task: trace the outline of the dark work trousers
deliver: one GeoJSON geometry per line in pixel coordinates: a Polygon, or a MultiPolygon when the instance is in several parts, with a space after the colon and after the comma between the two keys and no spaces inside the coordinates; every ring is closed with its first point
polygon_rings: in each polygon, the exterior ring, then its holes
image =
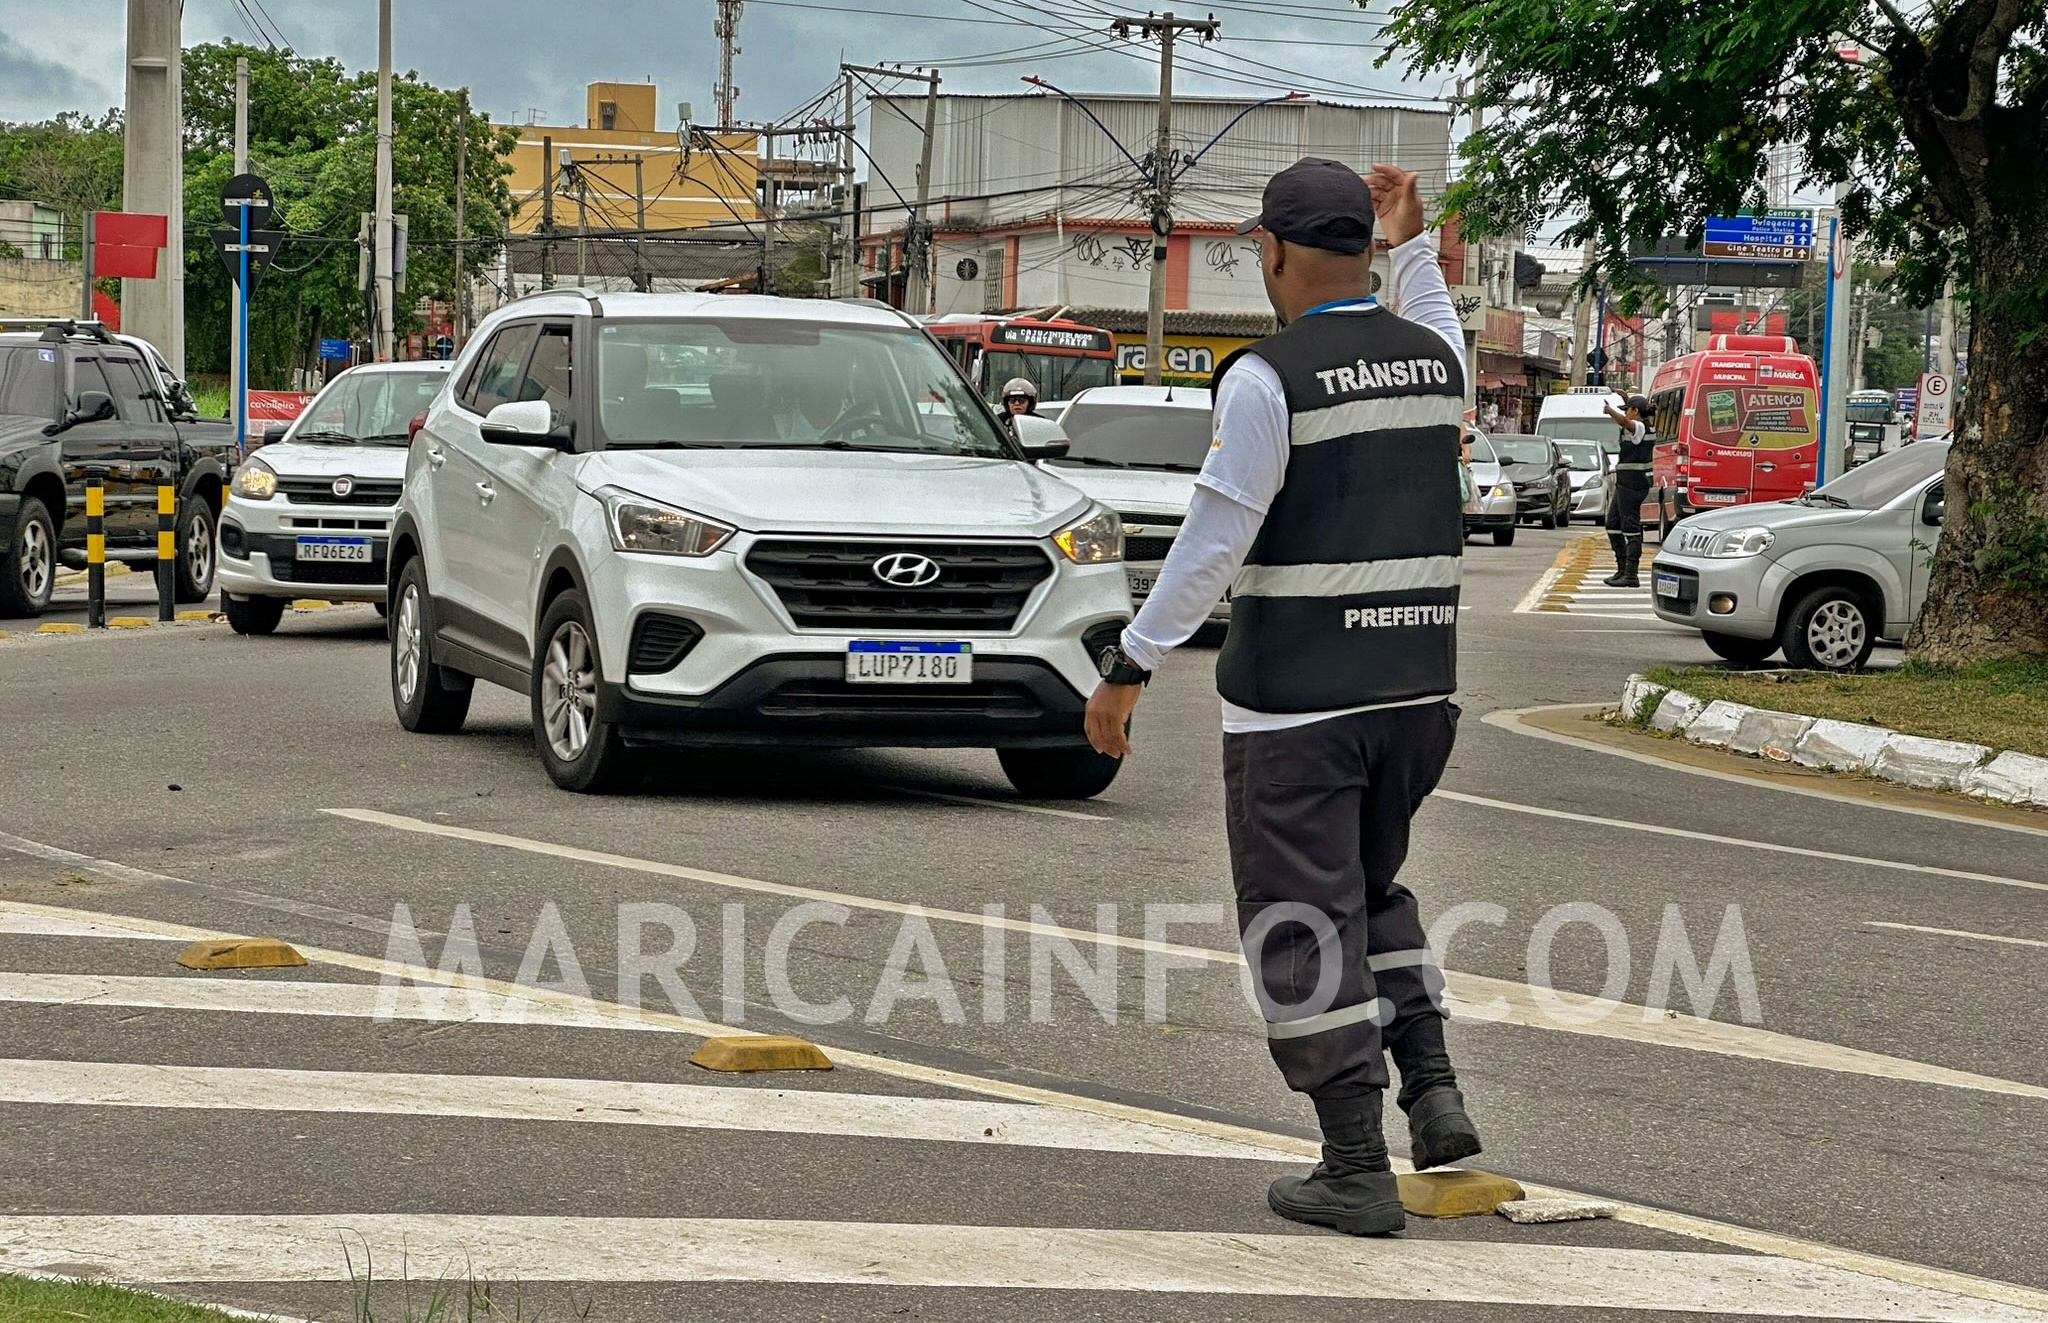
{"type": "Polygon", "coordinates": [[[1454,741],[1459,708],[1444,700],[1320,720],[1297,728],[1224,735],[1227,824],[1240,926],[1272,1053],[1290,1089],[1321,1097],[1349,1097],[1389,1083],[1381,1030],[1419,1016],[1442,1016],[1442,976],[1430,960],[1415,896],[1395,879],[1408,853],[1411,817],[1440,780],[1454,741]]]}
{"type": "Polygon", "coordinates": [[[1641,508],[1648,495],[1650,485],[1648,475],[1634,474],[1619,474],[1605,518],[1605,527],[1610,532],[1640,540],[1642,536],[1641,508]]]}

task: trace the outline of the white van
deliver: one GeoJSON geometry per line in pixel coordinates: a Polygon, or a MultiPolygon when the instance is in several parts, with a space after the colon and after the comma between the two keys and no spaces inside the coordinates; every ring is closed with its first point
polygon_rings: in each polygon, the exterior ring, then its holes
{"type": "Polygon", "coordinates": [[[1618,409],[1624,404],[1622,395],[1610,388],[1602,386],[1573,386],[1563,393],[1545,396],[1539,412],[1534,434],[1558,441],[1574,440],[1597,441],[1610,456],[1619,452],[1619,428],[1604,412],[1609,403],[1618,409]]]}

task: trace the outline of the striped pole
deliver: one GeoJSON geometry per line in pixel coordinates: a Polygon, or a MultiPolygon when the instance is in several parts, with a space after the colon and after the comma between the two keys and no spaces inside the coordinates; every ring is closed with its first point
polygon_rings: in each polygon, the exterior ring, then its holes
{"type": "Polygon", "coordinates": [[[95,466],[87,469],[85,494],[88,576],[88,628],[106,628],[105,601],[105,551],[104,514],[106,469],[95,466]]]}
{"type": "Polygon", "coordinates": [[[161,483],[157,488],[157,550],[156,583],[158,599],[158,621],[168,623],[175,619],[175,602],[174,576],[176,548],[175,543],[175,487],[161,483]]]}

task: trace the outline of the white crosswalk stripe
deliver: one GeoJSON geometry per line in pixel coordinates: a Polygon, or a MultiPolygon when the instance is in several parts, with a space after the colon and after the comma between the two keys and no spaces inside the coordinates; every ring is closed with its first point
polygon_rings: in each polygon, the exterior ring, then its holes
{"type": "Polygon", "coordinates": [[[1602,582],[1616,571],[1613,553],[1603,534],[1572,538],[1558,554],[1555,561],[1515,608],[1519,613],[1563,613],[1599,619],[1660,623],[1651,605],[1648,563],[1655,555],[1655,546],[1646,547],[1639,588],[1611,587],[1602,582]]]}
{"type": "MultiPolygon", "coordinates": [[[[721,1170],[718,1146],[755,1133],[786,1143],[890,1144],[873,1162],[912,1167],[927,1181],[972,1182],[974,1154],[1096,1154],[1090,1161],[1228,1163],[1252,1197],[1278,1163],[1295,1170],[1312,1146],[1283,1135],[840,1051],[840,1069],[777,1088],[707,1075],[699,1082],[0,1057],[0,1106],[49,1110],[48,1134],[65,1133],[67,1112],[132,1110],[137,1117],[294,1115],[434,1122],[407,1141],[422,1174],[417,1204],[368,1210],[316,1182],[278,1181],[288,1205],[262,1212],[79,1210],[60,1182],[34,1192],[36,1204],[65,1211],[0,1216],[0,1272],[63,1272],[204,1292],[206,1284],[349,1283],[353,1261],[407,1262],[412,1276],[587,1283],[814,1285],[1047,1292],[1044,1316],[1060,1314],[1059,1292],[1173,1293],[1188,1301],[1262,1297],[1540,1306],[1567,1320],[1597,1308],[1760,1317],[2048,1323],[2048,1294],[1776,1238],[1624,1205],[1630,1245],[1561,1244],[1536,1227],[1512,1236],[1368,1241],[1279,1230],[1176,1230],[1155,1226],[1157,1208],[1133,1191],[1121,1226],[1033,1226],[1016,1184],[983,1190],[988,1217],[974,1226],[890,1204],[830,1221],[794,1198],[772,1216],[718,1216],[720,1191],[755,1187],[756,1172],[721,1170]],[[623,1142],[634,1127],[697,1140],[689,1177],[711,1201],[710,1216],[490,1216],[437,1208],[432,1169],[513,1126],[600,1126],[623,1142]]],[[[160,1015],[233,1015],[307,1053],[351,1018],[442,1023],[438,1033],[572,1034],[632,1028],[614,1052],[680,1039],[666,1060],[711,1026],[564,994],[523,993],[487,979],[453,976],[439,986],[387,988],[360,977],[399,968],[364,956],[306,949],[313,968],[287,977],[0,972],[0,998],[58,1018],[108,1006],[148,1008],[160,1015]]],[[[0,901],[0,936],[61,945],[72,961],[139,955],[125,939],[179,941],[190,929],[0,901]]]]}

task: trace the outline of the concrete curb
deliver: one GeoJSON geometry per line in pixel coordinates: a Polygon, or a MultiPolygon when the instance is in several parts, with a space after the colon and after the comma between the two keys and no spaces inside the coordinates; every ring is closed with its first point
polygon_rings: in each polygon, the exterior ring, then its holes
{"type": "Polygon", "coordinates": [[[1692,743],[1819,769],[1858,772],[1911,787],[1955,792],[2002,804],[2048,807],[2048,759],[2012,751],[1997,753],[1985,745],[1912,736],[1885,728],[1753,707],[1724,700],[1707,702],[1680,690],[1657,684],[1641,673],[1630,675],[1623,687],[1620,709],[1625,720],[1636,721],[1650,707],[1649,727],[1656,732],[1681,734],[1692,743]]]}

